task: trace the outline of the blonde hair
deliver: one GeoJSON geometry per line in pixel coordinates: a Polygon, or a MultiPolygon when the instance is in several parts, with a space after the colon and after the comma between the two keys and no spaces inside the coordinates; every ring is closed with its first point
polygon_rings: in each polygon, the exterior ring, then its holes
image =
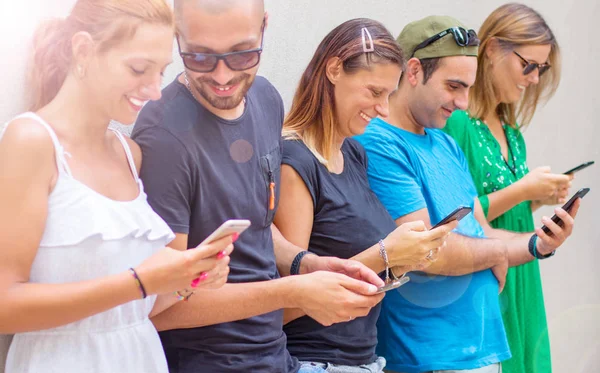
{"type": "Polygon", "coordinates": [[[164,25],[174,28],[174,19],[172,11],[168,4],[163,0],[78,0],[67,18],[60,18],[48,20],[39,26],[34,35],[33,42],[33,48],[27,82],[32,94],[30,110],[34,111],[46,105],[55,98],[72,67],[72,49],[71,40],[74,34],[81,31],[88,32],[97,44],[99,53],[104,52],[125,39],[133,37],[141,24],[148,23],[164,25]]]}
{"type": "Polygon", "coordinates": [[[484,22],[478,34],[481,41],[478,58],[478,66],[475,84],[470,88],[469,107],[470,115],[477,118],[484,118],[495,111],[499,117],[501,121],[514,127],[519,122],[522,128],[530,123],[539,102],[545,102],[551,98],[558,88],[561,73],[559,45],[554,35],[544,19],[538,12],[523,4],[509,3],[498,8],[490,14],[484,22]],[[500,47],[508,53],[518,46],[537,45],[550,45],[549,63],[551,67],[540,79],[539,84],[532,84],[526,90],[519,103],[501,103],[497,105],[499,99],[497,90],[492,82],[491,64],[486,55],[486,50],[490,44],[491,40],[496,40],[500,47]]]}
{"type": "Polygon", "coordinates": [[[320,44],[301,78],[293,100],[291,109],[284,122],[283,135],[285,139],[295,139],[303,141],[317,159],[331,171],[330,164],[334,154],[333,144],[337,123],[333,84],[328,79],[326,73],[327,62],[332,58],[336,57],[340,59],[345,72],[350,73],[363,69],[368,69],[372,64],[385,63],[391,63],[396,64],[402,68],[405,62],[403,54],[396,41],[386,28],[380,23],[370,19],[360,18],[347,21],[338,26],[327,35],[320,44]],[[374,51],[365,54],[361,35],[363,27],[367,29],[372,36],[374,51]]]}

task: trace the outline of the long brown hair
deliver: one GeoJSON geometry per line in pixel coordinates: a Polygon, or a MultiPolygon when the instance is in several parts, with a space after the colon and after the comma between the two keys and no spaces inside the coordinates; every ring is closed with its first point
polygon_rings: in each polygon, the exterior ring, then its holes
{"type": "Polygon", "coordinates": [[[518,121],[522,127],[530,123],[539,102],[546,102],[555,92],[559,85],[561,70],[559,45],[553,33],[542,16],[537,12],[524,4],[510,3],[498,8],[490,14],[484,22],[478,34],[481,41],[479,49],[477,74],[475,83],[470,91],[469,110],[471,117],[484,118],[495,111],[502,122],[515,127],[518,121]],[[535,45],[551,45],[551,50],[549,56],[550,69],[540,79],[539,84],[528,86],[520,102],[516,103],[501,103],[494,107],[498,101],[498,93],[493,84],[491,70],[491,65],[486,55],[486,50],[489,46],[492,39],[496,39],[501,48],[508,53],[518,46],[535,45]]]}
{"type": "Polygon", "coordinates": [[[60,18],[48,20],[39,26],[34,35],[33,42],[33,52],[27,80],[32,96],[30,110],[34,111],[48,104],[57,94],[64,82],[72,65],[72,49],[71,40],[74,34],[81,31],[88,32],[97,44],[99,53],[103,52],[128,37],[133,37],[138,27],[144,23],[152,23],[174,27],[174,19],[171,8],[164,0],[78,0],[67,18],[60,18]]]}
{"type": "Polygon", "coordinates": [[[293,100],[292,107],[285,120],[283,134],[285,139],[298,139],[303,141],[320,162],[329,167],[330,162],[333,156],[333,141],[337,122],[334,95],[334,87],[327,77],[326,72],[327,62],[332,58],[336,57],[340,59],[345,73],[351,73],[361,69],[368,69],[371,64],[384,63],[394,63],[403,68],[405,60],[402,51],[389,31],[380,23],[370,19],[360,18],[347,21],[333,29],[321,42],[301,78],[293,100]],[[364,53],[363,40],[363,28],[367,29],[372,38],[374,48],[373,52],[364,53]]]}

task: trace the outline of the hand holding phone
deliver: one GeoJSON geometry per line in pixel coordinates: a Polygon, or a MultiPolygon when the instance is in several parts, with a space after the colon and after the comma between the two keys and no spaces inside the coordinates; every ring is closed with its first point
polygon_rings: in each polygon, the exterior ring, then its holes
{"type": "MultiPolygon", "coordinates": [[[[579,198],[583,198],[590,190],[590,188],[582,188],[576,193],[572,196],[570,200],[565,203],[562,207],[562,209],[569,213],[575,201],[579,198]]],[[[558,225],[562,227],[564,223],[556,214],[550,219],[558,225]]],[[[548,235],[552,235],[552,231],[544,225],[541,229],[548,235]]]]}
{"type": "Polygon", "coordinates": [[[251,224],[250,220],[241,219],[232,219],[226,221],[214,231],[204,240],[198,245],[204,245],[220,239],[229,235],[235,234],[239,235],[248,228],[251,224]]]}
{"type": "Polygon", "coordinates": [[[467,206],[460,206],[457,208],[432,227],[431,228],[430,230],[432,230],[455,220],[459,221],[467,215],[472,211],[472,208],[467,206]]]}
{"type": "Polygon", "coordinates": [[[375,294],[378,294],[386,292],[397,288],[401,286],[410,281],[409,277],[405,275],[404,275],[398,279],[391,282],[379,288],[375,294]]]}
{"type": "Polygon", "coordinates": [[[590,161],[584,163],[569,170],[563,173],[566,175],[573,174],[582,170],[594,164],[596,162],[592,161],[590,161]]]}

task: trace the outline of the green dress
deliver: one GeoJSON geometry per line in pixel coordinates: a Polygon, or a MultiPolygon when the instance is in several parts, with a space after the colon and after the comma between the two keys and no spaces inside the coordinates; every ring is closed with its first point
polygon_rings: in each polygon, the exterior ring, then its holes
{"type": "MultiPolygon", "coordinates": [[[[502,363],[504,373],[551,373],[550,347],[541,280],[538,260],[509,269],[504,290],[500,296],[502,314],[511,352],[512,358],[502,363]]],[[[526,147],[520,129],[505,125],[504,130],[509,147],[508,160],[503,159],[499,144],[485,123],[476,118],[471,118],[466,111],[455,111],[446,124],[444,131],[454,138],[465,154],[473,180],[476,186],[482,207],[487,217],[489,205],[488,195],[514,183],[528,173],[526,161],[526,147]]],[[[534,224],[530,200],[517,205],[491,222],[491,227],[517,232],[534,232],[534,224]]]]}

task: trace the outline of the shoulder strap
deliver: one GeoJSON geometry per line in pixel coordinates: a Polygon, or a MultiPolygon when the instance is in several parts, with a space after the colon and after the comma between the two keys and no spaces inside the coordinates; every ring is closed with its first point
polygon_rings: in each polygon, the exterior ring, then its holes
{"type": "MultiPolygon", "coordinates": [[[[60,143],[57,136],[55,132],[49,124],[43,119],[38,115],[32,112],[26,112],[14,118],[13,120],[25,118],[31,119],[37,122],[43,126],[48,132],[54,145],[56,161],[59,172],[65,171],[71,177],[71,172],[65,157],[66,152],[60,143]]],[[[5,126],[4,130],[5,130],[12,121],[5,126]]]]}
{"type": "Polygon", "coordinates": [[[139,179],[138,173],[129,145],[124,137],[122,133],[115,129],[111,128],[111,129],[115,134],[121,143],[123,147],[132,173],[136,181],[139,179]]]}

